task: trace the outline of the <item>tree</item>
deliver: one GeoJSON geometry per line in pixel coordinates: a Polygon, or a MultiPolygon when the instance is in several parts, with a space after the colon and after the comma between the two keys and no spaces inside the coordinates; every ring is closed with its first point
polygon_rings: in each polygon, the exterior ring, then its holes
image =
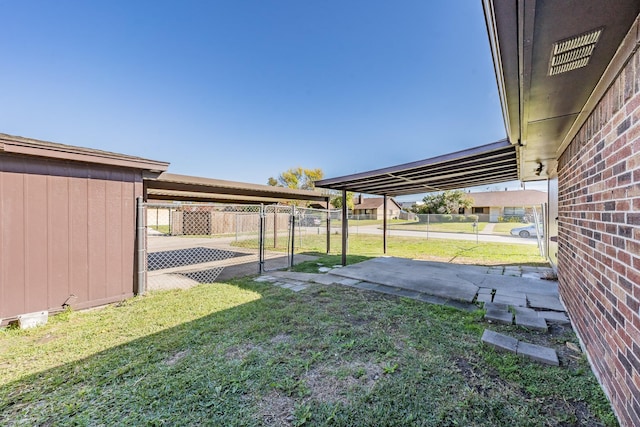
{"type": "MultiPolygon", "coordinates": [[[[342,207],[343,203],[342,196],[342,192],[334,193],[331,199],[331,204],[337,209],[343,208],[342,207]]],[[[352,192],[346,192],[347,208],[349,209],[353,209],[354,207],[354,193],[352,192]]]]}
{"type": "Polygon", "coordinates": [[[307,169],[300,167],[295,167],[281,173],[277,178],[271,177],[268,180],[268,185],[297,189],[313,190],[315,188],[314,181],[322,179],[323,175],[323,171],[320,169],[307,169]]]}
{"type": "Polygon", "coordinates": [[[430,194],[423,198],[424,204],[418,208],[419,213],[428,214],[457,214],[460,208],[470,208],[474,203],[472,198],[466,193],[460,190],[447,190],[442,192],[430,194]]]}

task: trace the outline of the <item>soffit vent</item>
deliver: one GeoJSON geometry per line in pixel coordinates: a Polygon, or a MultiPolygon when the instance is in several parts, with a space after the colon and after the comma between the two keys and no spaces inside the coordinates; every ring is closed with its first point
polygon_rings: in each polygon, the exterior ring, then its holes
{"type": "Polygon", "coordinates": [[[568,39],[554,43],[550,61],[549,74],[551,76],[581,68],[587,65],[602,32],[602,28],[568,39]]]}

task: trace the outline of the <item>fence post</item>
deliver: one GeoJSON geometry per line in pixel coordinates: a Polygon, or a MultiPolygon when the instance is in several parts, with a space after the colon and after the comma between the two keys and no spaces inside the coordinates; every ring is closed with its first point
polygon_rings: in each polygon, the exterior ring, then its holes
{"type": "Polygon", "coordinates": [[[430,218],[430,214],[427,214],[427,241],[429,238],[429,232],[430,218]]]}
{"type": "Polygon", "coordinates": [[[331,235],[331,211],[330,206],[329,199],[327,199],[327,213],[326,234],[327,232],[326,241],[326,253],[330,255],[331,235]]]}
{"type": "Polygon", "coordinates": [[[144,205],[143,198],[139,196],[136,199],[136,239],[137,247],[136,266],[137,270],[136,283],[136,294],[141,295],[145,293],[146,289],[146,234],[144,212],[144,205]]]}
{"type": "Polygon", "coordinates": [[[274,241],[273,246],[275,250],[277,247],[277,234],[278,224],[277,226],[278,220],[278,205],[274,205],[273,233],[273,239],[274,241]]]}
{"type": "Polygon", "coordinates": [[[297,206],[293,205],[290,218],[291,224],[291,244],[290,263],[289,268],[290,268],[294,265],[295,239],[295,225],[296,207],[297,206]]]}
{"type": "Polygon", "coordinates": [[[259,214],[259,266],[258,273],[261,274],[264,272],[264,250],[265,250],[264,246],[265,218],[264,206],[265,205],[261,204],[259,214]]]}

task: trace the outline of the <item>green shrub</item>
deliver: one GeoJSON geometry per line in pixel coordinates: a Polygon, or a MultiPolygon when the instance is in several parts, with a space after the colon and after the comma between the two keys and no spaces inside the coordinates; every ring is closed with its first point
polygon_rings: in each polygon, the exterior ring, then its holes
{"type": "Polygon", "coordinates": [[[444,222],[451,222],[453,218],[453,216],[449,214],[445,214],[441,215],[441,221],[444,222]]]}
{"type": "Polygon", "coordinates": [[[472,222],[477,222],[479,220],[479,216],[477,215],[469,215],[465,218],[467,218],[467,221],[472,222]]]}

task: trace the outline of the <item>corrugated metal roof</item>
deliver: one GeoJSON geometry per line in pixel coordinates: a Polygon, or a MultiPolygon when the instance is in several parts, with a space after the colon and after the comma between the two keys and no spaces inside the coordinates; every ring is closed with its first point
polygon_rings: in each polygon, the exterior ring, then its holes
{"type": "Polygon", "coordinates": [[[317,187],[381,195],[394,196],[415,194],[499,183],[518,179],[517,153],[514,146],[505,139],[500,141],[485,145],[428,159],[356,174],[320,180],[315,183],[317,187]]]}

